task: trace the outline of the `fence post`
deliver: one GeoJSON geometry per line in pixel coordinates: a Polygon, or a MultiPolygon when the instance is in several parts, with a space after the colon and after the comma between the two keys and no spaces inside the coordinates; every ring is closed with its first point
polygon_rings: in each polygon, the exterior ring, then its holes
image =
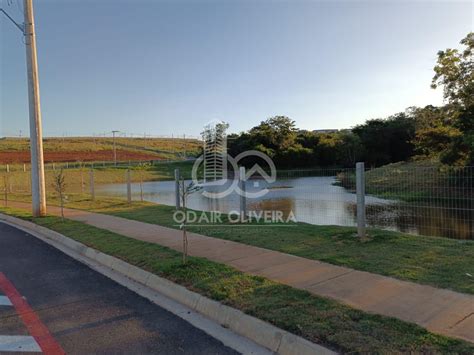
{"type": "Polygon", "coordinates": [[[246,171],[245,167],[241,166],[239,169],[239,187],[241,192],[240,197],[240,209],[242,223],[244,221],[247,215],[246,191],[246,171]]]}
{"type": "Polygon", "coordinates": [[[131,204],[132,202],[131,182],[131,173],[130,169],[127,169],[127,198],[128,204],[131,204]]]}
{"type": "Polygon", "coordinates": [[[3,178],[4,178],[4,204],[6,208],[8,205],[8,178],[6,173],[3,178]]]}
{"type": "Polygon", "coordinates": [[[91,200],[94,201],[95,201],[95,196],[94,179],[94,170],[92,169],[90,169],[90,188],[91,200]]]}
{"type": "Polygon", "coordinates": [[[179,169],[175,169],[174,174],[175,172],[175,199],[176,209],[179,209],[180,207],[180,171],[179,169]]]}
{"type": "Polygon", "coordinates": [[[31,171],[28,175],[28,179],[29,193],[32,193],[32,182],[31,171]]]}
{"type": "Polygon", "coordinates": [[[356,184],[357,206],[357,221],[358,237],[362,239],[366,237],[366,217],[365,194],[365,166],[364,162],[357,162],[356,165],[356,184]]]}
{"type": "Polygon", "coordinates": [[[23,164],[23,172],[26,172],[26,164],[23,164]]]}
{"type": "Polygon", "coordinates": [[[9,164],[6,164],[6,172],[9,173],[10,171],[10,169],[9,164]]]}

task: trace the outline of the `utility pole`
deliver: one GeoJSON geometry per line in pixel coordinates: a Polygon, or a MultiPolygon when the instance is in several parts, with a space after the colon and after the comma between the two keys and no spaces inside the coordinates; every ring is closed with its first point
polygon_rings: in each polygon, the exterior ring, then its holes
{"type": "Polygon", "coordinates": [[[44,168],[42,129],[40,99],[40,95],[38,71],[36,43],[33,8],[32,0],[24,0],[24,31],[26,50],[27,71],[28,77],[29,112],[30,120],[30,138],[31,160],[32,200],[32,208],[33,216],[37,217],[46,215],[46,198],[44,168]]]}
{"type": "Polygon", "coordinates": [[[21,31],[25,38],[28,85],[30,128],[31,171],[32,210],[33,217],[46,216],[46,198],[44,168],[42,129],[39,87],[38,69],[33,8],[32,0],[24,0],[24,24],[17,23],[5,10],[0,8],[0,11],[21,31]]]}
{"type": "Polygon", "coordinates": [[[119,132],[118,130],[114,130],[113,132],[112,130],[113,138],[113,148],[114,162],[114,166],[118,165],[117,164],[117,159],[116,148],[115,137],[116,133],[120,133],[119,132]]]}

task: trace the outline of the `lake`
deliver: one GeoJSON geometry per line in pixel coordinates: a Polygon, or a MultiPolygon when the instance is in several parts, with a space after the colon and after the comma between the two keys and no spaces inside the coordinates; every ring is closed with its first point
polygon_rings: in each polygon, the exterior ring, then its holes
{"type": "MultiPolygon", "coordinates": [[[[254,192],[268,187],[268,193],[261,197],[247,200],[248,211],[273,210],[282,211],[285,216],[292,211],[298,221],[319,225],[356,226],[356,195],[342,187],[335,185],[336,177],[304,177],[280,179],[269,186],[264,180],[249,180],[246,185],[247,191],[254,192]]],[[[440,236],[461,239],[473,239],[473,227],[472,216],[461,216],[455,211],[434,206],[423,206],[400,201],[387,200],[368,195],[366,198],[368,226],[420,235],[440,236]]],[[[188,197],[188,208],[205,211],[219,211],[225,213],[239,210],[239,197],[235,192],[221,199],[211,199],[203,196],[201,192],[196,192],[188,197]]],[[[173,206],[175,202],[174,181],[160,181],[143,183],[144,197],[146,201],[173,206]]],[[[126,184],[114,184],[98,186],[96,190],[99,195],[126,197],[126,184]]],[[[132,192],[134,200],[139,200],[139,184],[132,184],[132,192]]]]}

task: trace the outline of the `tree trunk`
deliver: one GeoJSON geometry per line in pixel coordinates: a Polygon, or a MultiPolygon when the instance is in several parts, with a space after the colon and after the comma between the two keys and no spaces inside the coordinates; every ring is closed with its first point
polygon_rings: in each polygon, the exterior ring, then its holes
{"type": "Polygon", "coordinates": [[[62,220],[64,220],[64,200],[63,195],[64,194],[60,193],[60,198],[61,214],[62,220]]]}

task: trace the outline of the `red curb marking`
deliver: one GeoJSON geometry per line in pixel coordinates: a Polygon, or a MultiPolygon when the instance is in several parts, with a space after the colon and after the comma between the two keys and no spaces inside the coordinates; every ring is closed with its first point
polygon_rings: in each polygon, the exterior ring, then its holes
{"type": "Polygon", "coordinates": [[[45,355],[54,355],[65,354],[65,352],[62,348],[56,341],[50,333],[48,329],[41,321],[33,310],[16,289],[12,283],[8,280],[4,274],[0,272],[0,289],[10,300],[16,311],[26,326],[31,336],[33,336],[45,355]]]}

